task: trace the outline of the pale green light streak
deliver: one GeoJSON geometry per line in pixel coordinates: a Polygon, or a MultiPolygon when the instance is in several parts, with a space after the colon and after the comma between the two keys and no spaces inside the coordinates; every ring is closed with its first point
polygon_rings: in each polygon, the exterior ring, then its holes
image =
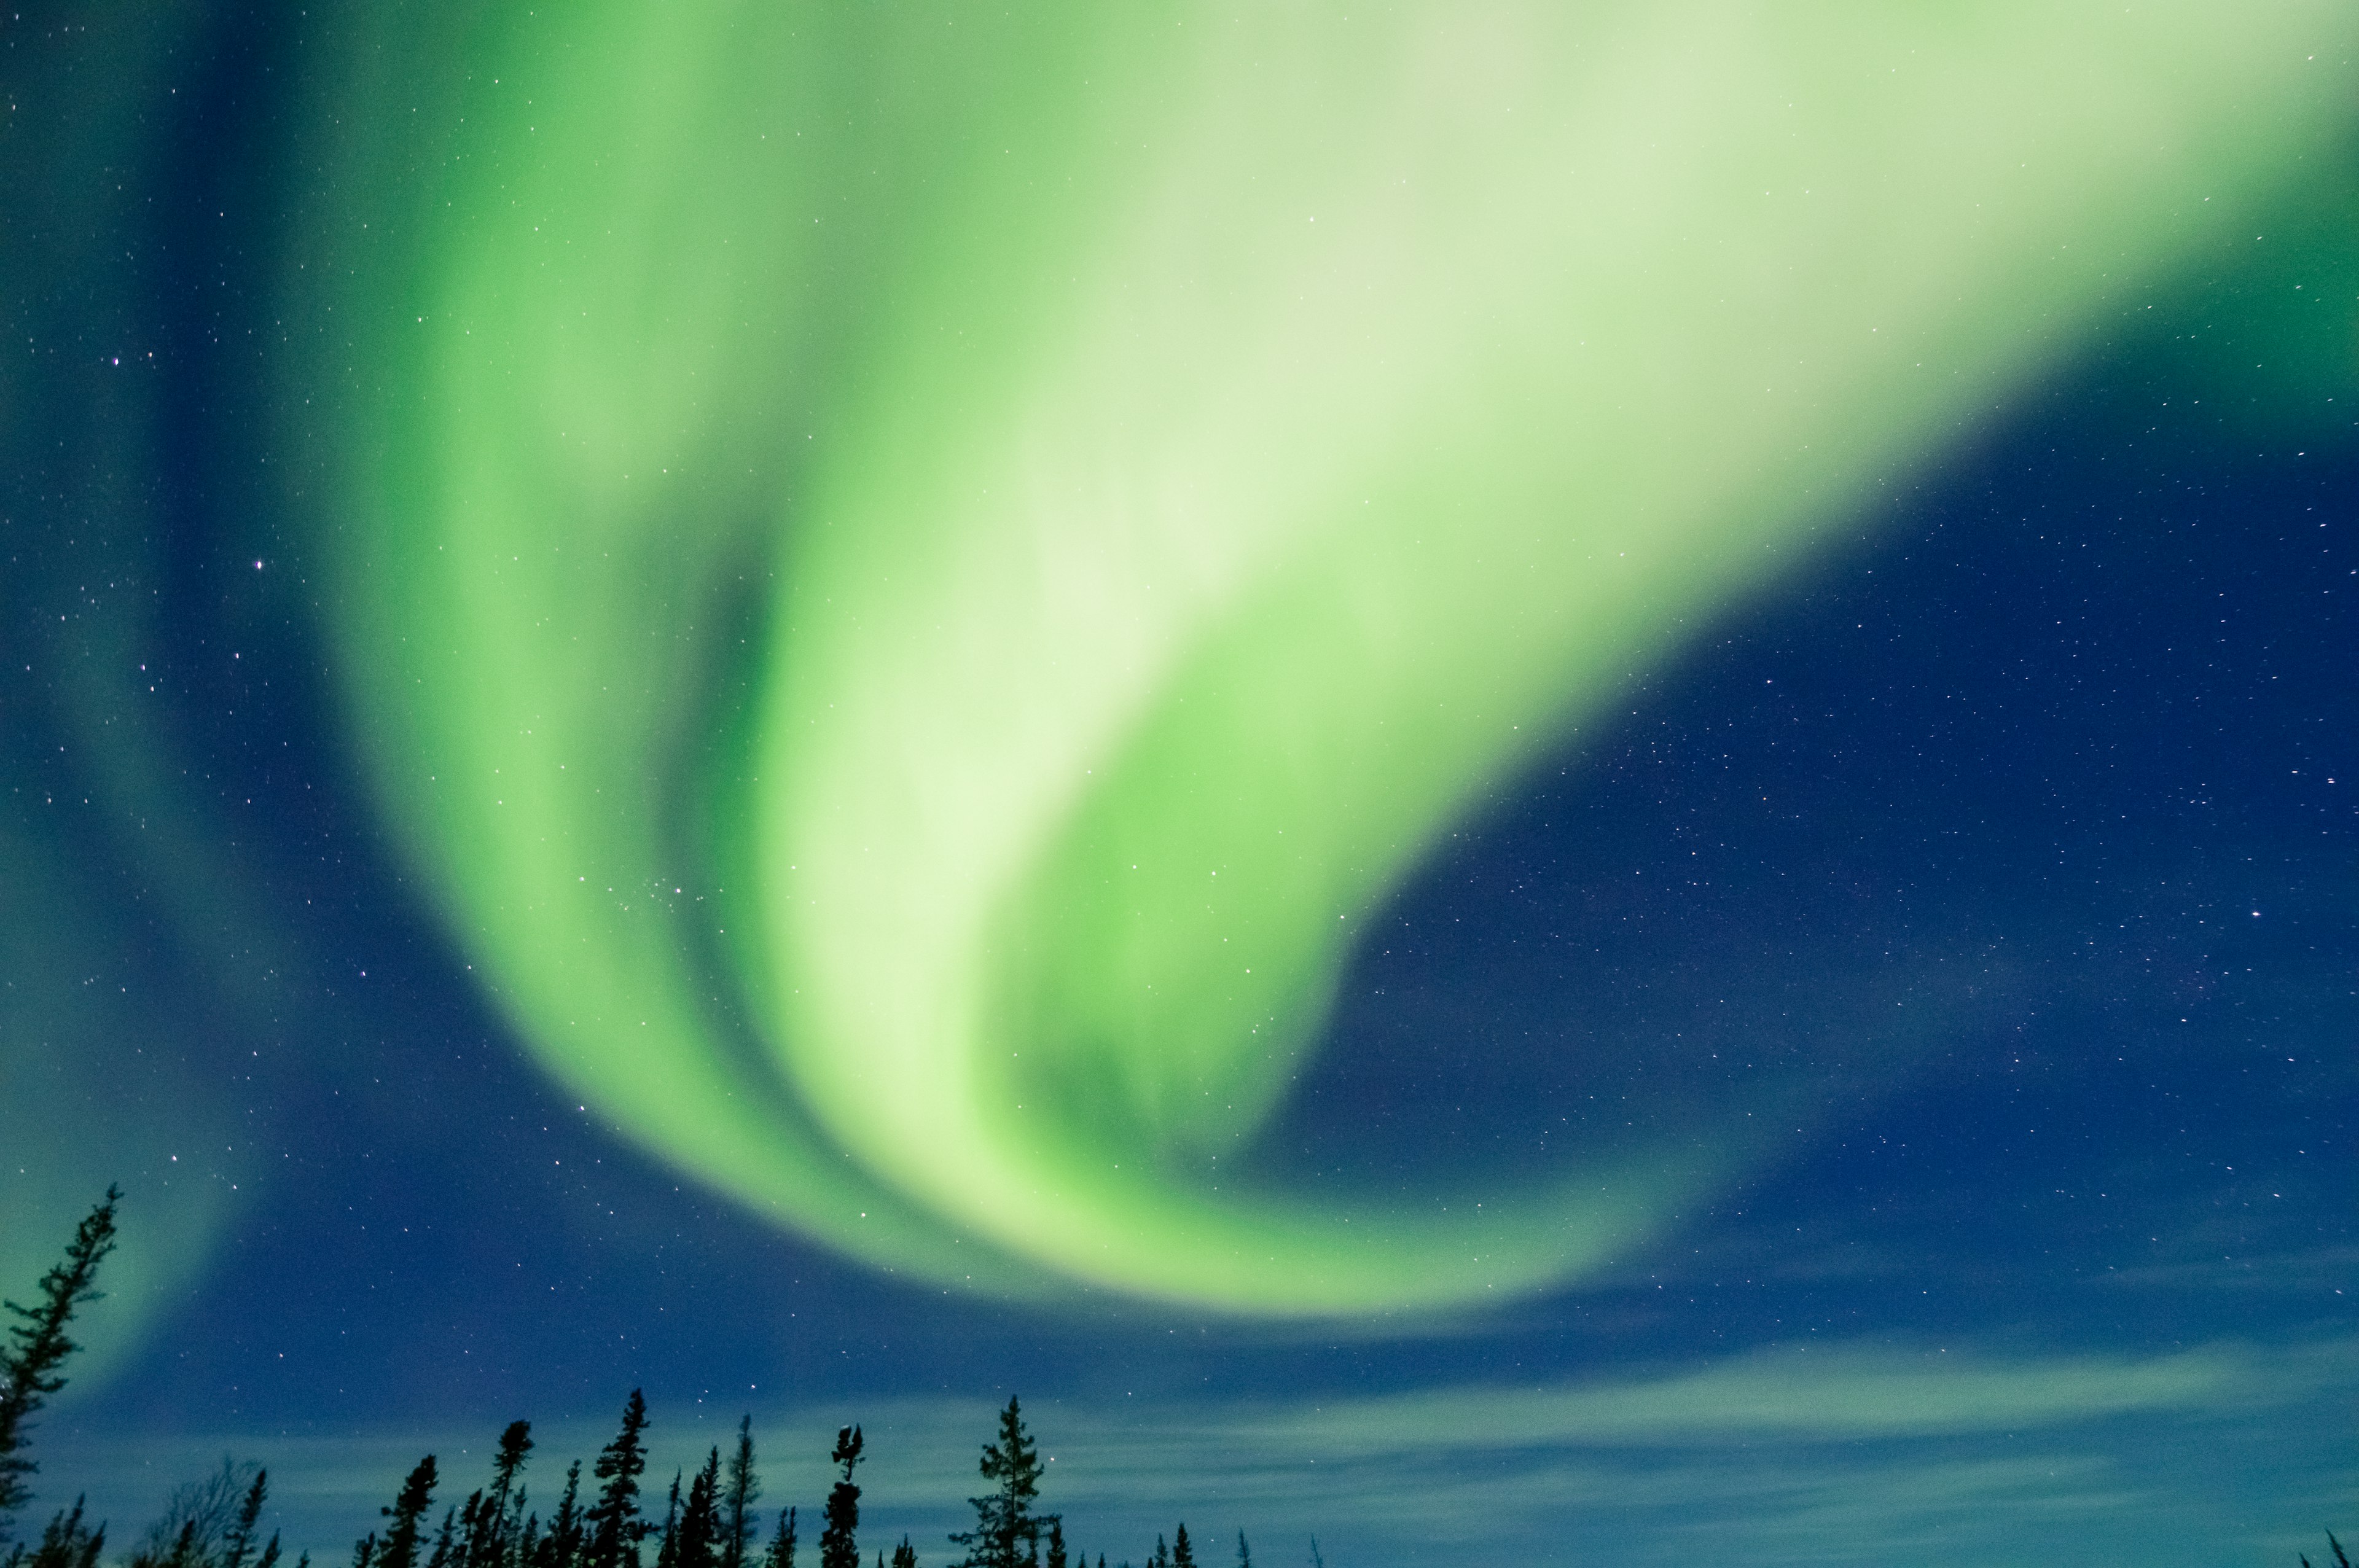
{"type": "Polygon", "coordinates": [[[594,6],[515,23],[402,230],[362,356],[384,373],[359,400],[341,635],[384,789],[519,1030],[554,1069],[653,1149],[786,1221],[887,1266],[1018,1289],[1065,1277],[1244,1311],[1319,1314],[1493,1300],[1578,1272],[1749,1158],[1746,1138],[1601,1154],[1469,1206],[1249,1193],[1212,1173],[1276,1107],[1362,917],[1442,827],[1678,638],[1798,558],[1813,531],[1940,446],[2336,129],[2349,13],[2312,5],[2235,16],[2185,5],[2127,16],[2046,6],[1581,15],[1543,7],[1362,14],[1103,11],[1087,26],[992,22],[958,9],[858,15],[594,6]]]}

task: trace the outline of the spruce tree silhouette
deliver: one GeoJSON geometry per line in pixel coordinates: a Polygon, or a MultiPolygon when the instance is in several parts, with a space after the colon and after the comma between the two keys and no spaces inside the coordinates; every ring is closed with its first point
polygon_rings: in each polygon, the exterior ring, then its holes
{"type": "Polygon", "coordinates": [[[1244,1532],[1240,1530],[1237,1540],[1237,1558],[1240,1568],[1251,1568],[1251,1561],[1249,1546],[1244,1532]]]}
{"type": "Polygon", "coordinates": [[[790,1506],[780,1513],[775,1535],[764,1553],[763,1568],[795,1568],[797,1543],[797,1509],[790,1506]]]}
{"type": "Polygon", "coordinates": [[[1000,1416],[998,1441],[984,1445],[979,1467],[984,1479],[995,1484],[994,1491],[968,1499],[977,1517],[973,1530],[951,1533],[950,1541],[969,1549],[959,1568],[1019,1568],[1036,1559],[1039,1530],[1058,1517],[1035,1514],[1032,1509],[1044,1467],[1023,1421],[1018,1400],[1013,1396],[1000,1416]]]}
{"type": "Polygon", "coordinates": [[[1060,1518],[1050,1516],[1048,1525],[1048,1541],[1044,1562],[1045,1568],[1068,1568],[1067,1546],[1062,1534],[1060,1518]]]}
{"type": "Polygon", "coordinates": [[[720,1454],[715,1446],[690,1487],[681,1519],[675,1559],[676,1568],[719,1568],[723,1525],[718,1504],[720,1454]]]}
{"type": "Polygon", "coordinates": [[[891,1568],[917,1568],[918,1559],[912,1542],[906,1533],[900,1543],[895,1548],[891,1562],[891,1568]]]}
{"type": "Polygon", "coordinates": [[[592,1530],[587,1557],[592,1568],[638,1568],[638,1543],[649,1528],[640,1517],[637,1482],[646,1466],[644,1434],[648,1422],[642,1391],[635,1388],[626,1402],[619,1433],[600,1453],[592,1475],[603,1483],[598,1502],[584,1516],[592,1530]]]}
{"type": "Polygon", "coordinates": [[[435,1456],[425,1455],[406,1479],[393,1504],[381,1509],[381,1514],[391,1520],[375,1557],[375,1568],[417,1568],[419,1541],[421,1520],[429,1505],[437,1478],[435,1456]]]}
{"type": "Polygon", "coordinates": [[[581,1463],[578,1459],[571,1462],[559,1506],[541,1538],[533,1568],[580,1568],[587,1543],[586,1524],[578,1499],[581,1463]]]}
{"type": "Polygon", "coordinates": [[[656,1562],[656,1568],[676,1568],[681,1498],[680,1493],[681,1473],[678,1469],[669,1489],[667,1513],[660,1535],[660,1541],[656,1562]]]}
{"type": "Polygon", "coordinates": [[[518,1556],[525,1498],[518,1482],[533,1446],[529,1421],[512,1421],[502,1433],[495,1456],[492,1483],[480,1506],[466,1568],[522,1568],[515,1560],[518,1556]]]}
{"type": "Polygon", "coordinates": [[[0,1346],[0,1544],[9,1541],[13,1516],[31,1497],[30,1480],[38,1464],[25,1455],[33,1417],[66,1382],[59,1368],[79,1346],[66,1333],[77,1307],[101,1298],[92,1286],[99,1265],[115,1246],[115,1211],[122,1196],[119,1187],[110,1184],[103,1200],[80,1222],[60,1262],[53,1266],[39,1281],[38,1304],[27,1308],[10,1299],[0,1304],[20,1321],[9,1327],[7,1346],[0,1346]]]}
{"type": "Polygon", "coordinates": [[[1190,1538],[1183,1521],[1178,1525],[1170,1552],[1170,1568],[1195,1568],[1190,1538]]]}
{"type": "Polygon", "coordinates": [[[750,1414],[742,1417],[737,1442],[728,1461],[722,1493],[722,1520],[721,1568],[745,1568],[745,1553],[758,1525],[752,1506],[762,1495],[755,1461],[755,1445],[750,1433],[750,1414]]]}
{"type": "Polygon", "coordinates": [[[267,1469],[257,1469],[251,1485],[245,1495],[223,1539],[218,1559],[219,1568],[247,1568],[267,1489],[267,1469]]]}
{"type": "Polygon", "coordinates": [[[832,1462],[842,1466],[842,1476],[832,1488],[825,1509],[825,1524],[820,1542],[821,1568],[859,1568],[856,1537],[860,1488],[851,1480],[856,1465],[862,1461],[864,1438],[859,1426],[841,1428],[832,1455],[832,1462]]]}
{"type": "Polygon", "coordinates": [[[28,1552],[20,1546],[5,1559],[11,1568],[96,1568],[104,1544],[105,1528],[103,1523],[93,1531],[84,1522],[85,1498],[78,1496],[71,1510],[59,1510],[45,1528],[38,1542],[28,1552]]]}

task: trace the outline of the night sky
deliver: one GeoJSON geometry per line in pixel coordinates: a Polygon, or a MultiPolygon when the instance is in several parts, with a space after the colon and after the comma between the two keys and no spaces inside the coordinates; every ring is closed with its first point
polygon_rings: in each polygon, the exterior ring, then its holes
{"type": "Polygon", "coordinates": [[[754,1417],[767,1498],[816,1514],[836,1427],[867,1428],[864,1540],[947,1563],[995,1408],[1021,1394],[1075,1547],[1136,1563],[1182,1519],[1213,1562],[1432,1563],[2273,1563],[2359,1530],[2359,133],[2348,9],[2288,4],[2257,20],[1995,6],[1983,19],[1496,7],[1449,21],[1139,7],[1090,20],[947,7],[850,13],[383,6],[27,6],[0,17],[0,1267],[20,1300],[90,1203],[119,1181],[125,1227],[71,1384],[36,1431],[37,1520],[83,1489],[126,1548],[173,1486],[231,1456],[268,1465],[288,1542],[336,1564],[424,1451],[463,1498],[508,1420],[534,1421],[538,1499],[645,1388],[660,1480],[754,1417]]]}

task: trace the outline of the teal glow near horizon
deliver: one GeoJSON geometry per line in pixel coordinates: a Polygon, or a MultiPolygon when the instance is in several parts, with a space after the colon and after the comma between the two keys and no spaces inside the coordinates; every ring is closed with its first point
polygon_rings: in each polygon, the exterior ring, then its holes
{"type": "Polygon", "coordinates": [[[1720,1124],[1680,1141],[1572,1153],[1552,1173],[1438,1174],[1430,1200],[1273,1191],[1226,1176],[1281,1106],[1363,921],[1448,827],[1715,616],[1807,560],[1814,539],[1922,463],[2284,184],[2349,121],[2313,53],[2350,43],[2350,16],[2321,5],[2223,17],[2205,10],[1566,14],[1543,6],[1354,16],[1134,10],[1007,22],[950,8],[833,16],[739,5],[679,16],[602,5],[511,21],[453,110],[444,157],[348,284],[366,374],[346,407],[332,628],[378,786],[490,989],[543,1064],[651,1151],[784,1223],[890,1270],[1031,1293],[1071,1282],[1244,1313],[1309,1315],[1484,1303],[1579,1276],[1750,1165],[1752,1135],[1720,1124]]]}

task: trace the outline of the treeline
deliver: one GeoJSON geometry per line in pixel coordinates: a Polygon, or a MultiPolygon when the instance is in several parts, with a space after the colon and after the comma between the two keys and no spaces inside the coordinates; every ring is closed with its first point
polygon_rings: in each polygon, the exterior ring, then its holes
{"type": "MultiPolygon", "coordinates": [[[[570,1463],[557,1503],[546,1518],[527,1506],[526,1474],[534,1444],[528,1422],[511,1422],[500,1435],[487,1483],[432,1517],[440,1475],[431,1454],[412,1468],[379,1517],[386,1522],[354,1542],[351,1568],[647,1568],[645,1543],[656,1540],[653,1568],[798,1568],[799,1509],[782,1509],[765,1540],[754,1505],[763,1495],[750,1415],[743,1418],[728,1454],[714,1444],[693,1477],[674,1475],[658,1524],[642,1498],[648,1413],[639,1390],[626,1400],[616,1435],[598,1454],[590,1476],[593,1495],[584,1502],[581,1460],[570,1463]]],[[[65,1383],[61,1368],[78,1346],[66,1333],[78,1307],[97,1299],[96,1270],[113,1248],[119,1190],[112,1186],[41,1281],[34,1305],[5,1302],[13,1323],[0,1357],[0,1568],[100,1568],[107,1526],[86,1521],[83,1498],[53,1513],[36,1542],[15,1540],[15,1518],[30,1499],[38,1465],[27,1453],[33,1418],[65,1383]]],[[[1061,1517],[1037,1507],[1044,1467],[1015,1398],[1009,1400],[978,1465],[986,1488],[970,1499],[975,1524],[947,1538],[964,1552],[951,1568],[1108,1568],[1106,1556],[1069,1552],[1061,1517]]],[[[125,1568],[279,1568],[279,1536],[256,1544],[268,1487],[267,1471],[226,1461],[214,1476],[176,1488],[165,1511],[122,1560],[125,1568]]],[[[824,1503],[816,1568],[863,1568],[857,1468],[865,1457],[864,1433],[857,1424],[839,1430],[830,1455],[839,1473],[824,1503]]],[[[1145,1559],[1144,1568],[1201,1568],[1184,1521],[1145,1559]]],[[[889,1553],[889,1568],[919,1568],[917,1548],[906,1534],[889,1553]]],[[[1234,1547],[1238,1568],[1251,1568],[1250,1548],[1241,1530],[1234,1547]]],[[[2326,1536],[2337,1568],[2353,1567],[2332,1530],[2326,1536]]],[[[1326,1568],[1313,1537],[1310,1568],[1326,1568]]],[[[887,1552],[877,1549],[875,1568],[888,1568],[887,1552]]],[[[293,1568],[311,1568],[308,1551],[293,1568]]]]}
{"type": "MultiPolygon", "coordinates": [[[[571,1462],[554,1506],[545,1515],[529,1504],[527,1473],[535,1445],[529,1422],[514,1421],[501,1433],[485,1484],[435,1513],[442,1478],[434,1454],[424,1455],[378,1513],[383,1523],[354,1542],[350,1568],[647,1568],[647,1545],[655,1541],[652,1568],[798,1568],[799,1509],[779,1509],[766,1538],[755,1505],[763,1495],[751,1417],[744,1417],[728,1454],[714,1444],[694,1476],[674,1475],[658,1521],[643,1492],[649,1417],[641,1391],[631,1391],[616,1433],[594,1458],[585,1498],[582,1461],[571,1462]]],[[[97,1269],[114,1246],[119,1190],[111,1186],[39,1284],[36,1304],[5,1303],[15,1322],[0,1359],[0,1568],[99,1568],[107,1525],[86,1519],[84,1498],[54,1512],[36,1541],[16,1540],[14,1519],[30,1499],[38,1464],[27,1454],[33,1417],[64,1384],[63,1366],[78,1346],[66,1333],[78,1307],[97,1299],[97,1269]]],[[[1069,1552],[1061,1518],[1037,1506],[1044,1467],[1016,1399],[1010,1398],[978,1465],[986,1487],[970,1499],[974,1525],[948,1538],[962,1552],[955,1568],[1093,1568],[1086,1553],[1069,1552]]],[[[176,1487],[163,1514],[121,1560],[125,1568],[280,1568],[280,1538],[258,1539],[269,1487],[267,1471],[226,1461],[215,1475],[176,1487]]],[[[830,1456],[838,1472],[818,1521],[817,1568],[862,1568],[858,1467],[866,1456],[864,1433],[856,1424],[838,1431],[830,1456]]],[[[1184,1522],[1145,1560],[1145,1568],[1200,1568],[1184,1522]]],[[[889,1568],[919,1568],[919,1552],[906,1534],[889,1553],[889,1568]]],[[[1251,1568],[1250,1548],[1240,1531],[1234,1549],[1239,1568],[1251,1568]]],[[[877,1549],[875,1568],[888,1568],[887,1552],[877,1549]]],[[[312,1568],[308,1550],[292,1568],[312,1568]]]]}

